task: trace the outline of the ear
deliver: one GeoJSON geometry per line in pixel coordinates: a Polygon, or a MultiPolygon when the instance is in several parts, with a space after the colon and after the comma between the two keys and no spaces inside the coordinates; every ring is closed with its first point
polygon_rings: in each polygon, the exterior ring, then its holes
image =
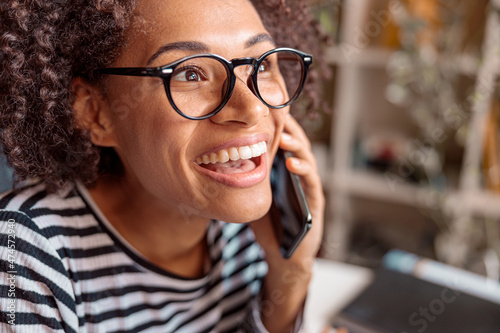
{"type": "Polygon", "coordinates": [[[111,120],[109,107],[105,99],[103,94],[99,88],[80,77],[74,77],[71,83],[73,91],[75,95],[75,99],[72,106],[75,113],[75,118],[79,127],[89,131],[92,143],[98,146],[108,147],[112,147],[116,146],[113,123],[111,120]]]}

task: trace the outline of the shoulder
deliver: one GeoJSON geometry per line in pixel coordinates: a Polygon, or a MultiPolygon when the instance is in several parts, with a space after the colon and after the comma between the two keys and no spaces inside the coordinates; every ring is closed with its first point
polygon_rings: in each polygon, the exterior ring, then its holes
{"type": "Polygon", "coordinates": [[[16,211],[22,214],[26,214],[35,217],[41,216],[45,212],[49,210],[76,209],[85,207],[85,204],[76,191],[76,185],[68,185],[56,192],[52,193],[48,192],[44,184],[34,184],[22,188],[5,192],[0,195],[0,211],[16,211]]]}
{"type": "Polygon", "coordinates": [[[81,235],[81,230],[87,230],[97,224],[82,198],[78,194],[73,186],[69,186],[55,193],[49,193],[43,184],[39,184],[0,194],[0,245],[4,245],[8,237],[16,237],[16,250],[20,253],[25,253],[27,261],[29,258],[43,261],[46,265],[58,266],[62,273],[61,261],[62,253],[74,235],[81,235]]]}
{"type": "Polygon", "coordinates": [[[64,246],[63,228],[68,225],[67,216],[85,207],[84,203],[70,187],[52,194],[47,192],[44,185],[32,185],[17,190],[4,193],[0,195],[0,250],[9,254],[7,259],[0,260],[2,268],[15,274],[16,282],[16,291],[13,295],[16,299],[18,309],[22,312],[26,313],[26,317],[19,318],[19,323],[34,325],[42,324],[55,330],[68,331],[75,331],[78,326],[78,320],[76,316],[76,301],[67,263],[61,256],[61,250],[64,246]]]}
{"type": "Polygon", "coordinates": [[[54,193],[49,193],[43,184],[36,184],[19,189],[8,191],[0,195],[0,221],[13,219],[22,224],[33,229],[35,231],[39,231],[52,226],[61,226],[65,224],[65,220],[72,217],[86,215],[89,211],[85,203],[77,192],[74,185],[69,185],[62,189],[54,193]]]}

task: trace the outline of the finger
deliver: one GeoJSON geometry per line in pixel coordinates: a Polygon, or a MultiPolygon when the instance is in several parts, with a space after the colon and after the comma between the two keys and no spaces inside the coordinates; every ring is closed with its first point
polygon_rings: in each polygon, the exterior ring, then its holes
{"type": "Polygon", "coordinates": [[[309,164],[311,172],[316,172],[317,168],[317,163],[316,159],[311,150],[307,149],[303,144],[296,140],[292,138],[287,138],[283,137],[282,142],[280,142],[280,148],[287,151],[291,152],[293,156],[300,161],[292,160],[296,162],[288,162],[292,168],[288,168],[290,171],[295,173],[292,165],[294,164],[298,167],[304,168],[300,164],[303,159],[308,164],[309,164]]]}
{"type": "Polygon", "coordinates": [[[280,147],[285,150],[292,151],[296,151],[305,148],[303,142],[297,138],[292,135],[288,133],[283,132],[282,134],[281,132],[280,143],[280,147]]]}
{"type": "Polygon", "coordinates": [[[348,333],[348,331],[344,328],[338,328],[336,329],[328,325],[324,327],[321,333],[348,333]]]}
{"type": "Polygon", "coordinates": [[[317,164],[315,158],[310,148],[302,141],[296,138],[291,135],[286,133],[282,133],[280,141],[280,148],[284,150],[291,151],[294,156],[311,161],[313,164],[317,164]]]}
{"type": "Polygon", "coordinates": [[[289,157],[286,162],[287,169],[291,172],[298,175],[301,179],[301,182],[307,195],[311,197],[311,199],[316,200],[322,200],[322,189],[321,180],[318,174],[315,170],[315,164],[314,166],[309,162],[305,160],[294,157],[289,157]]]}
{"type": "Polygon", "coordinates": [[[305,132],[298,122],[291,116],[289,116],[285,122],[284,131],[292,135],[301,141],[305,143],[310,147],[310,142],[305,132]]]}
{"type": "Polygon", "coordinates": [[[306,176],[310,174],[315,170],[314,167],[310,161],[295,157],[291,157],[287,158],[286,163],[287,169],[291,172],[300,176],[306,176]]]}

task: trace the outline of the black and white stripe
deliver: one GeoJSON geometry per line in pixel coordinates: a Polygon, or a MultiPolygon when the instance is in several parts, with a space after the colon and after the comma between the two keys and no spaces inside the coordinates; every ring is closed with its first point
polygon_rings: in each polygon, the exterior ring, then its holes
{"type": "Polygon", "coordinates": [[[255,331],[263,326],[259,321],[257,296],[267,269],[262,250],[255,241],[253,233],[247,225],[213,221],[208,229],[207,237],[212,265],[211,271],[205,277],[194,279],[184,278],[163,270],[149,262],[121,238],[97,208],[83,187],[69,187],[54,194],[48,194],[43,185],[35,185],[16,192],[10,192],[0,196],[0,332],[15,330],[8,323],[8,283],[7,240],[9,219],[15,220],[16,248],[16,332],[218,332],[255,331]]]}

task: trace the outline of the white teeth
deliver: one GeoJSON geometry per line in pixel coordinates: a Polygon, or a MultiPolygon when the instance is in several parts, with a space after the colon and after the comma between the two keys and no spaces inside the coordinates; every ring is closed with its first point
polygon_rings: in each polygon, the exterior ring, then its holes
{"type": "Polygon", "coordinates": [[[210,162],[213,164],[217,163],[218,159],[218,158],[217,154],[213,153],[211,153],[210,158],[210,162]]]}
{"type": "Polygon", "coordinates": [[[218,153],[218,158],[221,163],[225,163],[230,160],[227,150],[220,150],[218,153]]]}
{"type": "Polygon", "coordinates": [[[252,158],[252,153],[251,148],[247,146],[243,146],[238,149],[239,154],[241,159],[248,159],[252,158]]]}
{"type": "Polygon", "coordinates": [[[265,142],[259,142],[258,144],[261,150],[261,154],[267,152],[267,146],[265,142]]]}
{"type": "Polygon", "coordinates": [[[258,144],[255,144],[251,146],[250,147],[252,153],[252,157],[256,157],[261,155],[261,150],[258,144]]]}
{"type": "Polygon", "coordinates": [[[234,147],[227,149],[223,149],[215,153],[208,154],[196,158],[196,163],[200,165],[200,164],[219,163],[225,163],[230,160],[235,161],[241,159],[249,159],[253,157],[257,157],[267,152],[267,146],[265,140],[256,144],[249,146],[234,147]]]}
{"type": "Polygon", "coordinates": [[[229,158],[233,161],[238,160],[240,158],[239,155],[237,148],[233,148],[235,147],[231,148],[230,148],[228,152],[229,156],[229,158]]]}

